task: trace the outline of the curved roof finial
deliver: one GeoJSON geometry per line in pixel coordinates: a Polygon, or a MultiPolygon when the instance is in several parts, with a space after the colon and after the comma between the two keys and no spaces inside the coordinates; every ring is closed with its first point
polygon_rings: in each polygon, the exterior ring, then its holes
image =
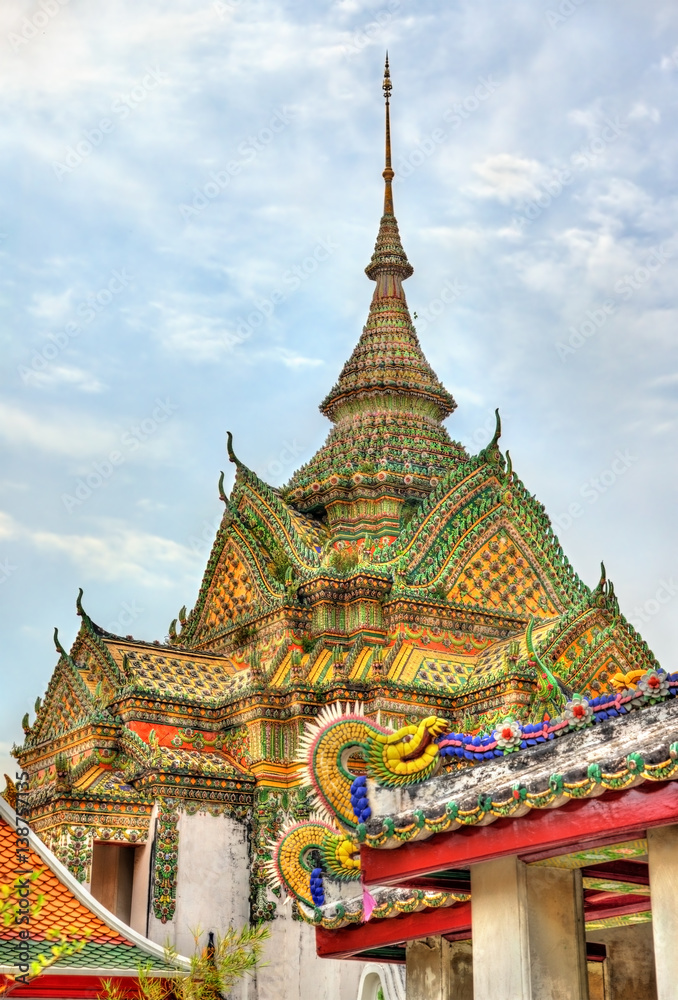
{"type": "Polygon", "coordinates": [[[220,474],[218,486],[220,500],[227,504],[228,499],[225,493],[224,488],[224,478],[225,474],[221,470],[220,474]]]}
{"type": "Polygon", "coordinates": [[[53,638],[54,644],[58,653],[65,658],[68,659],[68,655],[66,651],[61,643],[59,639],[58,631],[58,627],[54,628],[53,638]]]}
{"type": "Polygon", "coordinates": [[[384,215],[394,215],[392,188],[392,182],[394,175],[391,158],[390,110],[390,96],[392,89],[387,51],[385,60],[384,77],[382,86],[385,100],[385,168],[383,172],[385,183],[384,206],[384,215]]]}
{"type": "Polygon", "coordinates": [[[240,468],[242,464],[237,457],[233,449],[233,436],[231,432],[227,430],[227,449],[229,460],[240,468]]]}

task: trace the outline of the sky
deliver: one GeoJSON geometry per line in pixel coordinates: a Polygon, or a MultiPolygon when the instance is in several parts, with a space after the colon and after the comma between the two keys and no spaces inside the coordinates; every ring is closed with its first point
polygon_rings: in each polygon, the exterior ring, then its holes
{"type": "Polygon", "coordinates": [[[363,271],[372,253],[382,204],[383,132],[382,66],[386,47],[391,62],[395,208],[404,245],[415,272],[405,287],[425,354],[459,406],[447,423],[452,436],[476,454],[492,436],[496,406],[516,471],[549,512],[566,553],[585,582],[595,586],[603,558],[625,612],[667,669],[674,670],[678,625],[677,542],[678,290],[678,7],[673,1],[513,0],[286,2],[170,0],[5,0],[0,9],[0,253],[2,366],[0,392],[0,771],[15,771],[8,749],[22,740],[21,717],[44,692],[57,659],[52,632],[69,648],[79,628],[74,604],[80,586],[89,616],[109,631],[162,640],[182,604],[192,607],[222,509],[217,488],[220,469],[233,479],[225,448],[229,429],[239,458],[271,484],[280,485],[322,445],[330,425],[317,409],[357,341],[373,289],[363,271]]]}

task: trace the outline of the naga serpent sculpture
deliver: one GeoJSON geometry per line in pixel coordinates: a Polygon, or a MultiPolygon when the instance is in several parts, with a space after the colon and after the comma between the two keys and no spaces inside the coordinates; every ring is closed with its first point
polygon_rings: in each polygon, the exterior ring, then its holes
{"type": "Polygon", "coordinates": [[[372,777],[381,785],[398,786],[421,781],[433,774],[440,764],[439,748],[434,739],[448,728],[448,721],[431,715],[417,725],[408,725],[395,732],[365,718],[361,705],[338,705],[324,708],[314,723],[308,725],[300,743],[305,783],[311,788],[316,804],[316,814],[308,821],[293,824],[285,829],[271,848],[272,859],[266,864],[270,883],[281,885],[303,905],[313,908],[324,902],[323,877],[339,882],[360,881],[359,845],[354,835],[358,824],[369,815],[365,787],[365,775],[372,777]]]}

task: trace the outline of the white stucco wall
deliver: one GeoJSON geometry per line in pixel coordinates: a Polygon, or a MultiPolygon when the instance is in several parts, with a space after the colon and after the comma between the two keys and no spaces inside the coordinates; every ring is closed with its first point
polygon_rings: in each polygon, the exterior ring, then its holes
{"type": "Polygon", "coordinates": [[[154,834],[158,809],[156,804],[153,808],[149,823],[149,834],[147,842],[136,848],[130,924],[134,930],[145,936],[147,931],[150,872],[150,866],[154,834]]]}
{"type": "Polygon", "coordinates": [[[208,931],[224,934],[231,924],[239,928],[249,921],[249,894],[247,832],[245,824],[227,816],[213,816],[203,813],[188,815],[182,812],[179,819],[178,830],[179,838],[176,906],[173,919],[164,925],[152,913],[149,922],[149,938],[162,945],[168,940],[183,955],[189,956],[195,951],[192,930],[202,929],[201,944],[205,944],[208,931]]]}
{"type": "MultiPolygon", "coordinates": [[[[191,929],[202,928],[201,945],[206,943],[208,930],[224,934],[230,925],[240,928],[249,921],[249,864],[247,825],[228,817],[215,817],[205,814],[187,815],[181,812],[178,829],[179,835],[177,900],[174,919],[163,925],[152,913],[149,920],[149,938],[159,944],[169,941],[183,955],[190,956],[195,949],[191,929]]],[[[315,950],[315,932],[309,925],[291,919],[291,903],[284,906],[278,903],[278,916],[270,923],[271,937],[265,946],[264,966],[252,977],[245,977],[232,991],[233,1000],[357,1000],[363,963],[349,961],[341,962],[318,959],[315,950]]]]}
{"type": "Polygon", "coordinates": [[[315,930],[307,924],[292,920],[290,905],[284,906],[278,905],[278,915],[270,925],[271,937],[267,943],[264,961],[268,964],[259,969],[253,979],[242,981],[232,992],[233,1000],[357,1000],[358,990],[363,964],[355,961],[334,961],[317,958],[315,947],[315,930]]]}

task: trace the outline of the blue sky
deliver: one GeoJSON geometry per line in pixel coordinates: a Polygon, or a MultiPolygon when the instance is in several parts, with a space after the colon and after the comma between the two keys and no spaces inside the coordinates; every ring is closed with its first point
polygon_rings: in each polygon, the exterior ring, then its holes
{"type": "Polygon", "coordinates": [[[604,558],[624,608],[667,668],[675,669],[678,598],[676,555],[677,299],[678,9],[674,3],[588,0],[435,3],[388,0],[309,3],[167,0],[162,2],[6,1],[0,11],[1,174],[2,348],[0,411],[0,586],[1,635],[0,765],[13,768],[6,751],[22,738],[20,719],[44,691],[56,660],[51,629],[69,646],[78,628],[74,598],[82,585],[86,609],[104,628],[161,640],[181,605],[193,603],[221,510],[216,487],[221,468],[232,478],[224,443],[231,429],[238,455],[268,481],[279,485],[322,444],[329,425],[316,410],[360,334],[373,287],[363,273],[376,237],[382,194],[382,64],[386,46],[391,58],[396,215],[415,274],[405,286],[426,355],[460,406],[448,423],[451,435],[476,452],[490,439],[497,405],[516,470],[549,511],[570,561],[591,585],[604,558]]]}

